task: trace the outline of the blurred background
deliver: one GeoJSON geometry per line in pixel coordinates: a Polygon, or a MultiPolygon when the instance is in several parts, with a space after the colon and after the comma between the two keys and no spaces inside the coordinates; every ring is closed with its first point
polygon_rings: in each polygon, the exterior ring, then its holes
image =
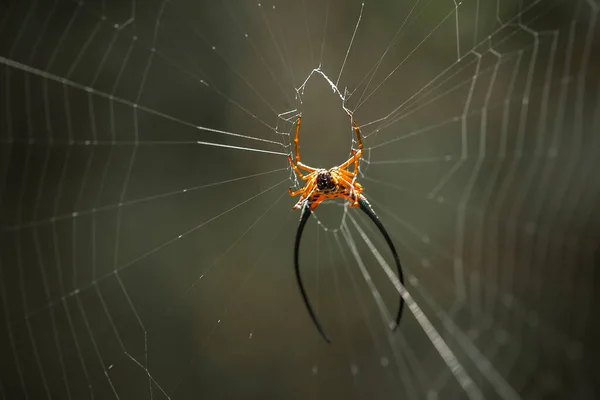
{"type": "Polygon", "coordinates": [[[0,13],[0,399],[457,399],[592,399],[597,393],[594,371],[599,324],[593,313],[597,283],[600,177],[600,26],[597,0],[560,1],[546,0],[277,1],[89,0],[3,2],[0,13]],[[333,344],[322,340],[303,305],[293,270],[293,243],[300,215],[286,189],[300,185],[288,163],[296,120],[301,115],[300,146],[303,163],[327,169],[346,160],[356,144],[346,107],[361,128],[365,146],[358,181],[394,241],[404,268],[407,307],[397,332],[389,329],[401,295],[381,267],[394,266],[390,251],[372,222],[340,201],[323,202],[306,227],[300,253],[301,272],[313,305],[333,344]]]}

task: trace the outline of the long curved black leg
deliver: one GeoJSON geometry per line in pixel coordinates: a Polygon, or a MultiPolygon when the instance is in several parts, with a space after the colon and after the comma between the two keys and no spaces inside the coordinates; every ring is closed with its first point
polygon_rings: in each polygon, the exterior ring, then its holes
{"type": "MultiPolygon", "coordinates": [[[[381,222],[375,213],[370,204],[367,200],[363,195],[359,195],[359,200],[358,202],[361,209],[375,224],[384,237],[389,247],[392,252],[397,269],[399,279],[404,287],[404,279],[401,265],[396,250],[392,241],[389,235],[381,222]]],[[[404,306],[404,299],[400,295],[400,302],[398,311],[395,322],[394,331],[399,325],[400,319],[401,319],[404,306]]]]}
{"type": "Polygon", "coordinates": [[[300,220],[296,236],[294,250],[294,258],[295,270],[297,281],[299,287],[306,307],[315,325],[328,344],[332,342],[325,332],[317,318],[313,310],[303,285],[300,273],[298,260],[299,258],[299,250],[302,234],[307,221],[311,214],[310,203],[306,200],[303,206],[300,220]]]}

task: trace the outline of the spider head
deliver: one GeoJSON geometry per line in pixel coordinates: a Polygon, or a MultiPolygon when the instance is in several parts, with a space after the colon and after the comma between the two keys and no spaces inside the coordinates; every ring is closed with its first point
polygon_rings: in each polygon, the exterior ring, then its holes
{"type": "Polygon", "coordinates": [[[334,190],[337,186],[330,172],[326,170],[323,170],[318,173],[316,182],[318,190],[326,192],[334,190]]]}

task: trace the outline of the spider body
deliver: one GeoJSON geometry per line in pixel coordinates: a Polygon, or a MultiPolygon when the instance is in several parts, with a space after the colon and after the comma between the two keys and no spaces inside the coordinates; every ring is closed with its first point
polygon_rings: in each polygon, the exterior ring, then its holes
{"type": "Polygon", "coordinates": [[[363,145],[359,127],[352,118],[353,128],[357,136],[358,151],[352,149],[352,156],[345,162],[330,169],[314,168],[300,162],[299,143],[298,138],[301,122],[301,117],[299,117],[296,123],[295,140],[295,163],[290,155],[288,161],[300,179],[306,181],[305,186],[296,191],[288,189],[291,196],[296,196],[300,194],[300,198],[293,208],[296,209],[300,208],[305,201],[309,200],[311,207],[313,211],[323,200],[337,198],[343,198],[349,201],[349,207],[358,207],[358,196],[362,193],[363,189],[362,185],[356,181],[359,163],[363,150],[363,145]],[[347,169],[353,165],[353,172],[347,169]],[[304,175],[301,170],[303,170],[309,174],[304,175]]]}
{"type": "MultiPolygon", "coordinates": [[[[359,162],[363,149],[363,145],[360,130],[349,112],[353,127],[357,137],[358,151],[352,149],[352,156],[345,162],[330,169],[316,168],[303,164],[300,160],[298,136],[301,122],[301,117],[296,121],[295,144],[295,162],[288,156],[289,163],[300,179],[307,182],[301,189],[294,191],[288,189],[291,196],[301,195],[298,201],[294,206],[293,210],[302,207],[302,211],[294,245],[294,259],[296,278],[306,307],[314,323],[325,340],[329,343],[330,340],[321,325],[313,310],[302,282],[298,261],[300,242],[305,225],[313,210],[323,201],[327,199],[342,198],[348,200],[348,207],[359,207],[373,222],[382,234],[392,253],[397,268],[399,281],[404,284],[402,268],[392,240],[366,198],[362,195],[363,189],[362,185],[356,181],[358,173],[359,162]],[[353,165],[353,170],[349,172],[348,168],[353,165]],[[305,171],[306,175],[302,173],[301,169],[305,171]]],[[[400,296],[400,303],[395,322],[394,329],[398,326],[402,315],[404,300],[400,296]]]]}

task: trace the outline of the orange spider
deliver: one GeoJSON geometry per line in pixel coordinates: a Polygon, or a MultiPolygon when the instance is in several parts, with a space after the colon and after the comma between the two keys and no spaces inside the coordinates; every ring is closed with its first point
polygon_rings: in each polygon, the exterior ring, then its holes
{"type": "Polygon", "coordinates": [[[328,170],[321,168],[315,168],[305,165],[300,161],[299,144],[298,136],[301,123],[301,117],[297,118],[294,144],[295,142],[295,163],[293,162],[292,157],[288,154],[288,161],[301,180],[307,181],[303,188],[293,191],[290,187],[288,190],[291,196],[301,195],[298,201],[292,209],[296,209],[302,206],[307,199],[309,203],[312,212],[323,200],[337,198],[343,198],[351,202],[348,207],[359,207],[359,197],[363,191],[363,186],[359,183],[355,181],[358,173],[359,161],[363,151],[363,145],[359,127],[349,113],[353,126],[353,128],[356,133],[359,151],[352,149],[352,156],[345,162],[328,170]],[[347,170],[354,162],[354,168],[353,173],[347,170]],[[300,168],[308,172],[307,176],[302,174],[300,168]]]}
{"type": "MultiPolygon", "coordinates": [[[[289,163],[297,174],[302,180],[307,181],[304,187],[296,191],[288,190],[291,196],[302,195],[292,209],[302,207],[302,211],[294,245],[294,263],[297,282],[306,308],[318,330],[327,342],[331,342],[319,321],[310,303],[308,296],[301,279],[299,263],[299,252],[301,239],[304,228],[312,212],[323,200],[335,198],[344,198],[350,202],[349,207],[358,207],[373,221],[384,237],[392,253],[397,268],[399,281],[404,285],[403,273],[399,258],[389,235],[362,192],[364,187],[356,181],[358,171],[359,161],[363,151],[363,145],[360,130],[349,112],[353,127],[357,135],[358,151],[352,150],[352,155],[347,161],[340,165],[329,169],[314,168],[301,163],[299,151],[298,137],[301,121],[301,117],[296,121],[295,146],[295,164],[290,156],[288,156],[289,163]],[[354,163],[353,172],[346,170],[354,163]],[[308,175],[303,175],[299,168],[307,171],[308,175]]],[[[400,296],[400,303],[393,330],[399,326],[404,306],[404,299],[400,296]]]]}

